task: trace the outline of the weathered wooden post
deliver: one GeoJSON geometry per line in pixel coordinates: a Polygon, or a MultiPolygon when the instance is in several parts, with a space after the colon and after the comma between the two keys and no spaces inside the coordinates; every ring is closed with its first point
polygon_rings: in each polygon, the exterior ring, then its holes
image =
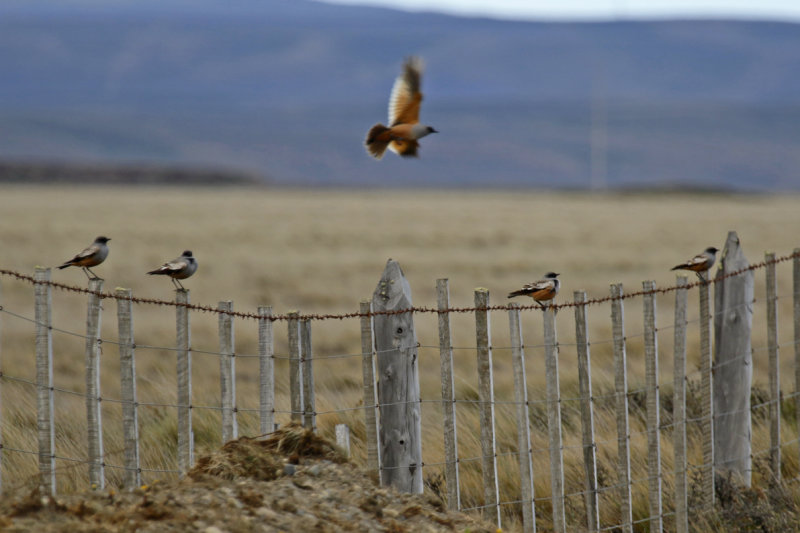
{"type": "Polygon", "coordinates": [[[381,483],[380,461],[380,449],[378,437],[378,403],[376,386],[375,351],[375,343],[371,300],[360,301],[362,358],[362,367],[363,395],[365,422],[365,435],[367,455],[367,468],[369,475],[373,477],[376,482],[381,483]]]}
{"type": "Polygon", "coordinates": [[[460,496],[457,437],[457,429],[455,407],[455,395],[452,341],[450,325],[449,304],[449,283],[447,279],[438,279],[436,283],[438,312],[438,323],[440,354],[440,368],[442,384],[442,395],[445,459],[445,477],[447,489],[447,505],[450,510],[460,510],[460,496]]]}
{"type": "Polygon", "coordinates": [[[337,445],[341,448],[347,458],[351,457],[350,456],[350,428],[345,424],[335,424],[335,433],[336,441],[337,445]]]}
{"type": "MultiPolygon", "coordinates": [[[[0,378],[0,466],[3,462],[3,449],[5,445],[3,437],[3,433],[2,429],[4,425],[2,418],[3,406],[2,398],[3,380],[4,379],[0,378]]],[[[4,370],[1,360],[2,360],[2,322],[3,324],[2,316],[2,312],[0,312],[0,375],[4,370]]],[[[2,472],[0,472],[0,496],[4,490],[2,472]]],[[[2,283],[0,283],[0,311],[3,311],[2,302],[2,283]]]]}
{"type": "Polygon", "coordinates": [[[258,333],[259,361],[260,433],[265,434],[274,432],[274,417],[275,413],[274,402],[275,398],[274,375],[274,352],[273,325],[271,320],[272,310],[271,306],[258,306],[258,333]]]}
{"type": "Polygon", "coordinates": [[[133,329],[132,304],[132,291],[128,289],[116,288],[118,327],[118,346],[120,361],[121,396],[122,404],[122,420],[124,440],[124,485],[127,489],[131,490],[141,486],[141,475],[139,459],[139,440],[138,411],[133,329]]]}
{"type": "Polygon", "coordinates": [[[291,422],[302,424],[304,412],[303,383],[303,366],[301,360],[301,346],[299,332],[299,311],[290,311],[288,314],[289,318],[288,323],[288,338],[290,373],[290,378],[291,422]]]}
{"type": "Polygon", "coordinates": [[[793,252],[793,314],[794,352],[795,394],[795,417],[798,429],[800,432],[800,248],[795,248],[793,252]]]}
{"type": "Polygon", "coordinates": [[[599,530],[599,497],[598,492],[596,450],[593,411],[593,401],[591,379],[591,363],[586,316],[587,295],[585,291],[575,291],[573,295],[575,304],[575,319],[581,418],[583,455],[584,459],[585,481],[585,501],[588,531],[595,532],[599,530]]]}
{"type": "Polygon", "coordinates": [[[237,438],[238,434],[238,427],[236,413],[235,363],[235,342],[233,320],[231,313],[233,309],[232,301],[220,301],[217,308],[219,312],[218,319],[220,378],[220,383],[222,422],[222,444],[237,438]]]}
{"type": "Polygon", "coordinates": [[[676,284],[678,288],[675,299],[673,384],[673,415],[675,506],[675,532],[680,533],[689,533],[688,518],[687,469],[686,404],[686,340],[687,318],[687,276],[678,275],[676,284]]]}
{"type": "Polygon", "coordinates": [[[190,301],[190,295],[188,289],[176,289],[176,328],[177,360],[176,367],[178,392],[177,394],[178,468],[181,477],[192,467],[193,461],[192,399],[191,337],[188,306],[190,301]]]}
{"type": "Polygon", "coordinates": [[[700,329],[700,356],[699,369],[701,374],[700,389],[702,449],[703,462],[700,469],[701,505],[707,508],[713,507],[715,501],[714,452],[714,436],[713,371],[713,359],[711,347],[710,283],[704,282],[699,285],[700,329]]]}
{"type": "Polygon", "coordinates": [[[301,348],[303,368],[303,387],[304,413],[303,424],[306,429],[310,429],[316,432],[316,415],[313,366],[312,337],[311,321],[308,319],[303,319],[300,323],[301,348]]]}
{"type": "Polygon", "coordinates": [[[381,480],[383,485],[390,485],[403,492],[423,493],[422,467],[422,452],[417,340],[412,312],[385,314],[412,308],[411,289],[398,263],[389,259],[372,299],[375,340],[378,374],[378,394],[380,409],[380,432],[381,480]]]}
{"type": "Polygon", "coordinates": [[[630,438],[628,414],[628,403],[626,349],[624,329],[624,319],[622,299],[623,295],[623,289],[622,284],[611,284],[611,292],[612,301],[611,306],[614,369],[615,375],[615,404],[618,438],[618,461],[617,470],[622,528],[625,533],[632,533],[632,508],[630,466],[630,438]]]}
{"type": "Polygon", "coordinates": [[[518,441],[518,456],[520,472],[521,500],[523,515],[523,531],[535,533],[536,528],[534,494],[533,471],[531,452],[531,448],[527,386],[520,312],[517,304],[511,302],[509,312],[509,323],[512,354],[512,365],[514,377],[514,399],[516,406],[516,410],[518,441]]]}
{"type": "Polygon", "coordinates": [[[779,482],[781,478],[781,405],[780,372],[778,340],[778,329],[777,286],[775,254],[770,252],[765,254],[766,270],[767,329],[768,338],[770,403],[769,404],[770,428],[770,465],[774,479],[779,482]]]}
{"type": "Polygon", "coordinates": [[[715,467],[719,472],[734,472],[737,481],[749,487],[751,483],[751,406],[750,396],[752,376],[751,332],[753,319],[754,277],[753,271],[747,271],[736,276],[726,277],[732,272],[742,270],[749,266],[736,233],[732,231],[728,235],[721,257],[720,266],[716,274],[715,293],[715,315],[714,319],[715,337],[714,410],[715,467]]]}
{"type": "Polygon", "coordinates": [[[656,318],[655,281],[643,281],[643,288],[644,293],[643,300],[646,394],[648,457],[648,472],[650,531],[659,532],[663,530],[662,507],[662,481],[660,439],[660,397],[658,381],[659,374],[656,318]]]}
{"type": "Polygon", "coordinates": [[[495,429],[495,419],[490,317],[488,309],[489,305],[489,290],[484,288],[476,288],[474,295],[477,355],[479,409],[484,497],[483,515],[486,520],[493,521],[501,528],[501,516],[499,502],[499,484],[497,476],[497,463],[495,429]]]}
{"type": "Polygon", "coordinates": [[[52,289],[50,284],[51,272],[49,268],[36,267],[34,278],[36,335],[35,339],[36,361],[37,409],[39,464],[39,490],[41,495],[56,495],[54,400],[53,393],[53,358],[52,335],[52,289]]]}
{"type": "Polygon", "coordinates": [[[92,488],[103,489],[105,483],[103,454],[102,421],[100,403],[100,354],[101,299],[99,295],[103,287],[103,280],[98,278],[89,279],[89,292],[87,316],[87,326],[85,356],[86,376],[86,397],[89,477],[92,488]]]}
{"type": "Polygon", "coordinates": [[[567,533],[566,524],[564,494],[564,482],[562,440],[559,375],[558,370],[558,347],[555,322],[555,308],[547,307],[543,313],[545,354],[546,388],[548,421],[549,446],[551,477],[551,494],[553,505],[553,531],[567,533]]]}

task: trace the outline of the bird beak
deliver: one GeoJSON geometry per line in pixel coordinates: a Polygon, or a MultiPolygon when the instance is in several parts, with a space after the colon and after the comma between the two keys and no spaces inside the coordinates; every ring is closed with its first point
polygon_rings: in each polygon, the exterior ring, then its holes
{"type": "Polygon", "coordinates": [[[438,130],[437,130],[433,128],[431,128],[431,133],[439,133],[438,130]]]}

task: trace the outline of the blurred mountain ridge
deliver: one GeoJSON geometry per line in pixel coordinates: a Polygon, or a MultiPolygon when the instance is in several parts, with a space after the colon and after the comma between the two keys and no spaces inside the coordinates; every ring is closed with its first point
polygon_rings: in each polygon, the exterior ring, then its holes
{"type": "Polygon", "coordinates": [[[0,157],[9,159],[205,165],[266,174],[277,184],[326,185],[607,187],[673,185],[754,190],[798,189],[800,161],[800,24],[757,21],[685,20],[573,23],[508,21],[327,4],[303,0],[174,1],[6,0],[0,6],[0,157]],[[387,97],[405,55],[423,55],[427,65],[422,119],[442,132],[423,140],[420,160],[402,160],[390,154],[377,164],[362,150],[363,135],[373,123],[386,120],[387,97]]]}

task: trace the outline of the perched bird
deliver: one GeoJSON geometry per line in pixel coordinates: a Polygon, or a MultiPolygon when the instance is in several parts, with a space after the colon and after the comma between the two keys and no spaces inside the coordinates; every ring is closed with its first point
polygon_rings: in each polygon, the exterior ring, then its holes
{"type": "Polygon", "coordinates": [[[560,288],[560,280],[557,279],[560,273],[548,272],[543,279],[535,282],[526,284],[520,289],[512,292],[508,294],[508,298],[519,296],[529,296],[535,300],[543,309],[546,306],[541,302],[552,300],[556,295],[560,288]]]}
{"type": "Polygon", "coordinates": [[[107,257],[109,249],[106,243],[112,239],[102,236],[98,236],[93,243],[69,260],[58,267],[60,270],[72,266],[80,266],[89,279],[100,279],[95,273],[91,271],[89,267],[95,266],[101,264],[107,257]]]}
{"type": "Polygon", "coordinates": [[[381,159],[387,147],[398,155],[406,157],[416,157],[419,145],[418,140],[426,135],[438,132],[432,127],[419,123],[420,105],[423,97],[420,88],[423,65],[422,60],[417,57],[411,57],[406,60],[401,75],[395,80],[390,96],[388,121],[389,128],[380,123],[372,127],[368,132],[365,143],[368,152],[377,159],[381,159]]]}
{"type": "Polygon", "coordinates": [[[670,270],[678,270],[678,269],[694,271],[702,281],[706,281],[702,273],[705,272],[711,268],[715,262],[718,249],[714,247],[708,247],[706,250],[683,263],[677,265],[670,270]]]}
{"type": "Polygon", "coordinates": [[[165,263],[160,267],[147,273],[151,275],[169,275],[173,284],[178,289],[185,290],[179,280],[187,279],[194,274],[198,266],[197,262],[190,250],[185,250],[181,256],[171,261],[165,263]]]}

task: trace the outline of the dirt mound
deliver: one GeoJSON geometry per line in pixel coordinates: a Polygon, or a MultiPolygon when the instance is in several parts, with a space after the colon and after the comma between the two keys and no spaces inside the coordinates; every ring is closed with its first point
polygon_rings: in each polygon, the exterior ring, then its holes
{"type": "Polygon", "coordinates": [[[35,491],[23,497],[5,499],[0,505],[0,530],[12,532],[113,532],[195,532],[212,533],[317,531],[322,532],[367,531],[402,533],[448,531],[495,532],[493,527],[467,515],[446,511],[441,500],[434,496],[401,494],[375,485],[366,474],[346,459],[335,445],[300,427],[291,425],[263,439],[241,438],[228,443],[215,453],[202,457],[184,480],[155,484],[128,492],[91,492],[50,498],[42,497],[35,491]]]}

